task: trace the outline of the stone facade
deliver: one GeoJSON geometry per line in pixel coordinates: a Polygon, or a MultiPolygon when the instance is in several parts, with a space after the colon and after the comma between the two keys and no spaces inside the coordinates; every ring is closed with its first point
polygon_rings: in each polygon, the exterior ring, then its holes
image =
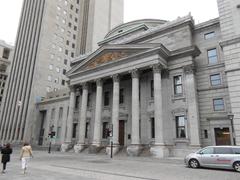
{"type": "Polygon", "coordinates": [[[0,40],[0,108],[2,103],[2,102],[5,90],[6,90],[7,77],[9,76],[10,65],[13,57],[13,50],[14,50],[13,46],[12,46],[8,44],[3,41],[0,40]]]}
{"type": "MultiPolygon", "coordinates": [[[[195,25],[193,18],[189,15],[172,21],[154,20],[149,19],[135,21],[123,24],[111,30],[99,44],[100,48],[88,55],[76,58],[72,62],[72,67],[68,74],[70,81],[69,85],[71,89],[70,97],[61,102],[69,100],[69,112],[64,129],[67,131],[64,142],[59,143],[62,147],[62,152],[74,148],[75,152],[81,152],[87,148],[89,152],[97,152],[104,148],[109,153],[109,144],[112,140],[114,153],[126,149],[126,153],[135,156],[147,152],[157,157],[176,156],[182,156],[201,147],[211,145],[229,145],[238,144],[238,113],[237,92],[240,88],[232,83],[237,81],[237,69],[233,69],[234,65],[228,70],[227,66],[240,59],[235,53],[239,52],[238,37],[225,41],[227,37],[222,29],[224,25],[224,13],[222,8],[224,0],[219,0],[220,17],[200,24],[195,25]],[[111,138],[107,137],[106,133],[110,130],[111,138]]],[[[38,108],[45,109],[48,115],[52,109],[45,106],[52,101],[47,99],[38,104],[38,108]]],[[[224,2],[230,6],[236,8],[236,1],[233,5],[227,0],[224,2]]],[[[234,26],[239,23],[228,17],[234,26]]],[[[42,122],[50,120],[46,118],[42,122]]],[[[61,97],[57,98],[61,101],[61,97]]]]}

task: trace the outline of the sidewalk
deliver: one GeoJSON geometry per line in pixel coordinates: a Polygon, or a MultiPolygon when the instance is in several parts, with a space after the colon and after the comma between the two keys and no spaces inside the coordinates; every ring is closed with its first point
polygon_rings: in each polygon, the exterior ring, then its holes
{"type": "Polygon", "coordinates": [[[34,157],[30,162],[30,166],[26,175],[22,175],[21,164],[19,157],[20,150],[15,150],[8,165],[6,174],[0,174],[0,180],[204,180],[211,180],[215,179],[224,180],[240,180],[240,174],[233,171],[225,171],[202,169],[191,169],[186,167],[181,159],[172,158],[164,159],[159,159],[148,157],[138,157],[114,156],[112,160],[109,156],[102,154],[99,155],[83,153],[84,154],[53,152],[50,154],[46,151],[34,151],[34,157]]]}

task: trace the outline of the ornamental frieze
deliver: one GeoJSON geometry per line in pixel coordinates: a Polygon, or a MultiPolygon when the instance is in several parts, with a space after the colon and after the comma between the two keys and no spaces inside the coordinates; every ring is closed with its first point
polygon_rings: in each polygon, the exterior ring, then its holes
{"type": "Polygon", "coordinates": [[[103,55],[97,58],[91,62],[87,65],[87,68],[94,68],[102,64],[108,63],[108,62],[117,60],[125,57],[129,55],[131,53],[127,52],[129,53],[125,52],[110,52],[106,53],[103,55]]]}

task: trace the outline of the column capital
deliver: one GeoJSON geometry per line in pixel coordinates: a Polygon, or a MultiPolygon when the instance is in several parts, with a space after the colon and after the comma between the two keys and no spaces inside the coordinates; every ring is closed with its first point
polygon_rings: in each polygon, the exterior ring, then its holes
{"type": "Polygon", "coordinates": [[[113,80],[113,82],[119,82],[119,74],[116,74],[111,76],[113,80]]]}
{"type": "Polygon", "coordinates": [[[73,86],[69,86],[70,92],[75,92],[75,87],[73,86]]]}
{"type": "Polygon", "coordinates": [[[87,90],[88,88],[88,83],[86,82],[82,83],[81,84],[83,90],[87,90]]]}
{"type": "Polygon", "coordinates": [[[95,81],[97,86],[102,86],[103,82],[102,79],[96,79],[95,81]]]}
{"type": "Polygon", "coordinates": [[[196,69],[195,70],[195,66],[192,64],[190,65],[188,65],[183,67],[185,74],[194,74],[196,69]]]}
{"type": "Polygon", "coordinates": [[[161,72],[163,68],[161,64],[156,64],[150,67],[152,68],[154,73],[160,73],[161,72]]]}
{"type": "Polygon", "coordinates": [[[133,69],[135,70],[130,71],[132,78],[138,78],[139,77],[139,73],[138,69],[133,69]]]}

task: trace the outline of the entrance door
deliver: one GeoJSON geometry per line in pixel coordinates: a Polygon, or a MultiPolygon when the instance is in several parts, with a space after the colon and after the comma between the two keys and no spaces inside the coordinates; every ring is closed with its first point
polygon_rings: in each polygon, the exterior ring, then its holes
{"type": "Polygon", "coordinates": [[[215,133],[215,137],[216,145],[231,145],[231,140],[229,128],[214,128],[215,133]]]}
{"type": "Polygon", "coordinates": [[[125,125],[124,127],[125,124],[123,120],[120,120],[119,123],[119,145],[124,146],[124,141],[125,135],[124,137],[125,133],[125,125]]]}

